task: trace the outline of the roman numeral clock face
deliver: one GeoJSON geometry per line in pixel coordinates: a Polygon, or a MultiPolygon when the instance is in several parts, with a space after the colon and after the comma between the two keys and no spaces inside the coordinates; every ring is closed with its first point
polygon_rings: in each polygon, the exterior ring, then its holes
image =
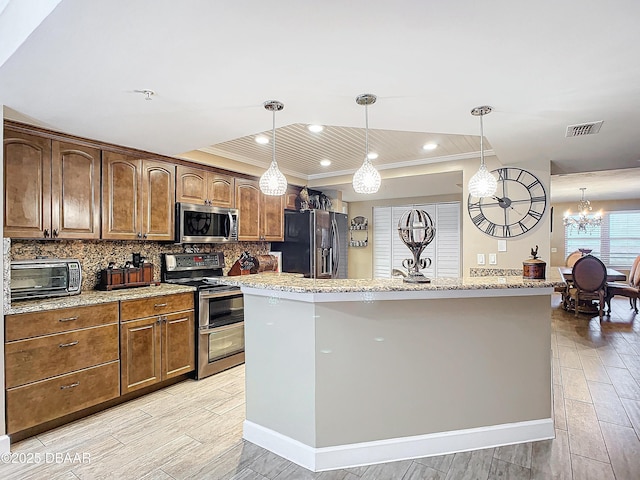
{"type": "Polygon", "coordinates": [[[544,187],[538,178],[528,171],[518,168],[506,167],[491,171],[497,179],[498,185],[495,195],[491,197],[477,198],[470,195],[468,199],[468,212],[475,226],[488,235],[500,238],[509,238],[519,236],[531,230],[542,218],[546,208],[547,198],[544,187]]]}

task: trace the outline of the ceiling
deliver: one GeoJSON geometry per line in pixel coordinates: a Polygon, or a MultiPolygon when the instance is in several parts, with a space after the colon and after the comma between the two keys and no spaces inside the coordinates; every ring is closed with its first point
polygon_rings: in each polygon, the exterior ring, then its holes
{"type": "MultiPolygon", "coordinates": [[[[622,0],[613,5],[593,0],[506,2],[502,0],[439,2],[400,0],[394,2],[334,1],[317,2],[248,0],[232,2],[149,0],[47,0],[51,13],[25,6],[18,0],[0,0],[0,27],[0,40],[0,97],[7,117],[90,138],[175,156],[199,150],[264,167],[270,160],[271,146],[254,143],[257,133],[270,134],[273,116],[262,107],[265,100],[278,99],[286,105],[276,116],[277,161],[285,173],[316,186],[344,189],[344,200],[358,200],[344,177],[357,169],[364,155],[364,109],[354,101],[360,93],[375,93],[379,100],[369,108],[370,145],[380,156],[372,162],[382,171],[384,196],[459,192],[460,175],[425,175],[423,166],[477,157],[479,149],[479,122],[469,113],[472,107],[489,103],[495,110],[484,119],[486,146],[504,165],[538,162],[558,175],[640,168],[640,62],[640,31],[636,26],[640,1],[622,0]],[[604,120],[600,133],[566,139],[566,126],[604,120]],[[313,123],[327,126],[321,134],[310,134],[305,126],[313,123]],[[440,147],[428,153],[420,147],[431,140],[440,147]],[[154,89],[150,102],[134,90],[154,89]],[[324,157],[332,161],[330,168],[318,165],[324,157]]],[[[630,190],[638,179],[627,170],[603,183],[601,175],[579,177],[579,182],[599,181],[608,192],[630,190]]],[[[601,194],[587,184],[568,185],[572,176],[552,176],[552,200],[566,188],[569,202],[583,185],[594,200],[601,194]]]]}

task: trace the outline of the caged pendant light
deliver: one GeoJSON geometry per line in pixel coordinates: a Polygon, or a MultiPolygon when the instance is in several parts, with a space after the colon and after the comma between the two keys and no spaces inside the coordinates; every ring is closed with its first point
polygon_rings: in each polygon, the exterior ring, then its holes
{"type": "Polygon", "coordinates": [[[481,164],[478,171],[469,181],[468,188],[469,194],[477,198],[493,196],[495,194],[497,187],[497,179],[487,170],[484,159],[483,140],[483,116],[491,112],[493,107],[487,106],[480,106],[471,110],[471,114],[480,117],[480,138],[481,164]]]}
{"type": "Polygon", "coordinates": [[[275,152],[276,148],[275,115],[276,111],[281,111],[284,107],[284,103],[274,100],[269,100],[264,103],[265,109],[273,113],[272,144],[272,159],[271,164],[261,177],[259,183],[261,191],[266,195],[277,196],[284,195],[287,188],[287,182],[285,177],[279,169],[276,160],[276,156],[275,152]]]}
{"type": "Polygon", "coordinates": [[[365,106],[365,158],[361,167],[355,172],[352,183],[356,193],[369,194],[377,193],[381,183],[381,178],[379,173],[371,163],[369,156],[368,133],[368,106],[376,102],[377,98],[374,94],[361,94],[356,97],[356,104],[365,106]]]}

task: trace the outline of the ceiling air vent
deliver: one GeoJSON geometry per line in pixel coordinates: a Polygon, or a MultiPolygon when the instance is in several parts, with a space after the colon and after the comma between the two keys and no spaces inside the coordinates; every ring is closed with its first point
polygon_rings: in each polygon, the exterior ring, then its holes
{"type": "Polygon", "coordinates": [[[567,126],[566,135],[567,138],[587,135],[596,134],[600,131],[603,121],[593,122],[567,126]]]}

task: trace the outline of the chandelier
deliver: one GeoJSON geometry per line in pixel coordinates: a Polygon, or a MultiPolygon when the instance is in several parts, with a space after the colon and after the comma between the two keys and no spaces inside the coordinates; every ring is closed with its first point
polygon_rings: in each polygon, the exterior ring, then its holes
{"type": "Polygon", "coordinates": [[[601,225],[602,219],[602,213],[601,211],[594,214],[591,213],[592,209],[590,201],[585,199],[585,193],[586,187],[579,188],[582,192],[581,199],[578,203],[578,211],[577,215],[572,215],[571,211],[567,210],[564,215],[563,222],[569,229],[577,229],[578,233],[591,231],[592,229],[601,225]]]}
{"type": "Polygon", "coordinates": [[[368,106],[376,102],[377,98],[374,94],[361,94],[356,97],[356,104],[365,106],[365,156],[363,164],[355,173],[352,182],[353,186],[356,193],[371,194],[378,192],[381,182],[381,178],[379,173],[371,163],[369,155],[368,134],[368,106]]]}
{"type": "Polygon", "coordinates": [[[287,188],[287,182],[285,177],[278,168],[276,160],[276,143],[275,120],[275,112],[283,110],[284,106],[281,102],[274,100],[264,102],[264,108],[273,113],[272,144],[272,161],[270,166],[261,177],[259,183],[260,189],[265,195],[278,196],[284,195],[287,188]]]}
{"type": "Polygon", "coordinates": [[[481,162],[480,167],[477,173],[470,178],[468,185],[469,194],[476,198],[489,197],[495,194],[497,187],[497,180],[486,168],[484,157],[483,140],[483,116],[491,112],[493,107],[487,106],[480,106],[471,110],[471,114],[480,117],[480,144],[481,162]]]}

